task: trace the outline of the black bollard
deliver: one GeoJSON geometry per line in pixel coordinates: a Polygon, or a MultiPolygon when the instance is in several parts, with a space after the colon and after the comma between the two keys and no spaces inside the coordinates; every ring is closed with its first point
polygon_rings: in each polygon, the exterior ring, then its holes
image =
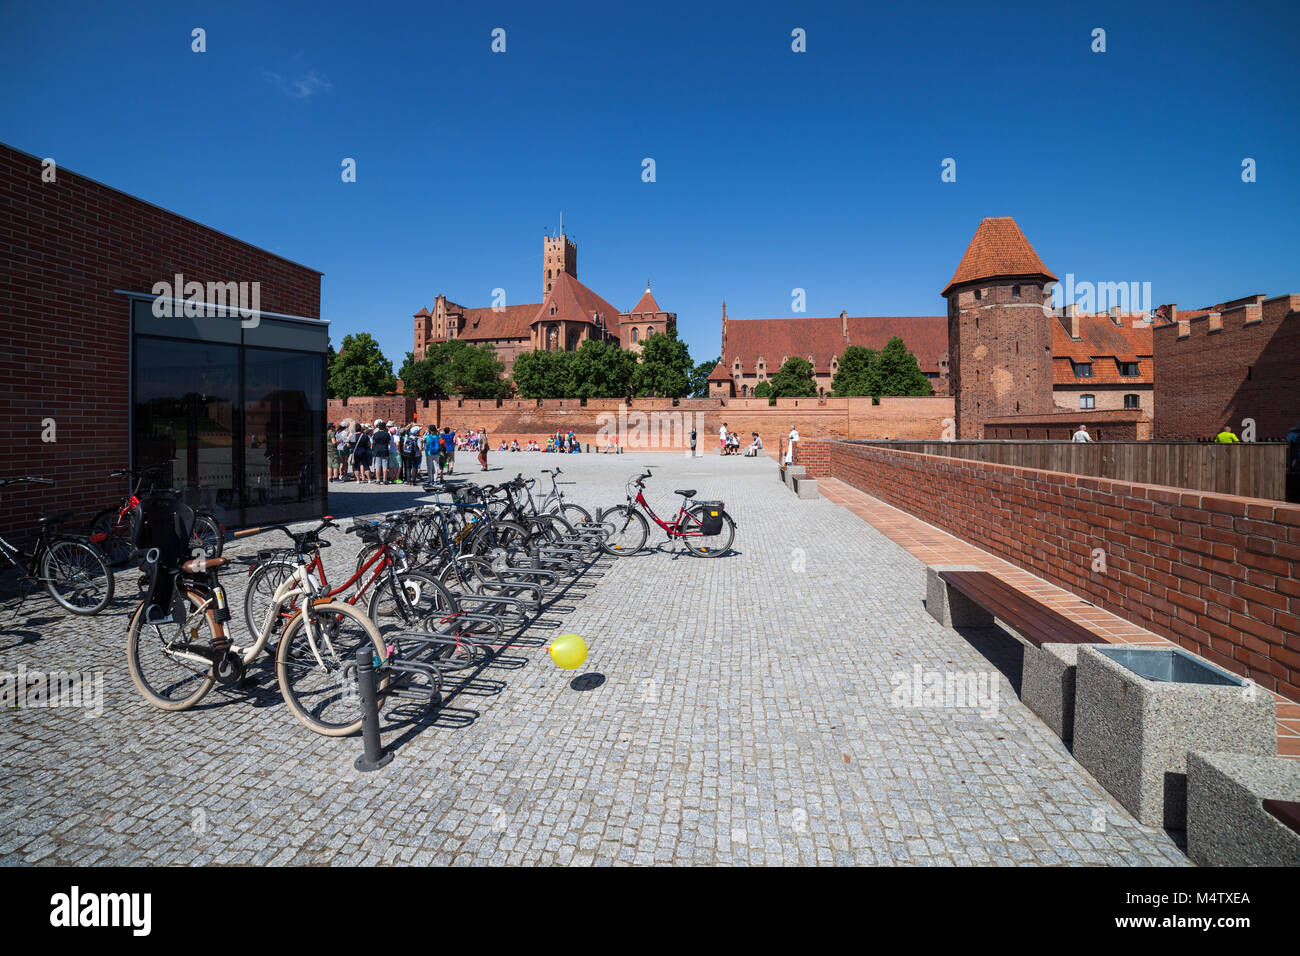
{"type": "Polygon", "coordinates": [[[356,760],[354,766],[361,771],[373,771],[387,765],[392,759],[392,754],[384,751],[380,736],[376,685],[373,658],[373,649],[363,648],[357,653],[357,684],[363,713],[362,730],[364,749],[363,755],[356,760]]]}

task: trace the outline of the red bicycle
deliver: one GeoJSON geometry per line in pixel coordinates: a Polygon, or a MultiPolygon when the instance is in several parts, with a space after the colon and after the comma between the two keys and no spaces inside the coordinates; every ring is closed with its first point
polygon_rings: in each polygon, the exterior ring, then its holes
{"type": "Polygon", "coordinates": [[[649,505],[644,496],[645,481],[652,477],[650,469],[631,479],[627,488],[627,504],[598,511],[597,521],[608,533],[602,548],[606,553],[620,557],[633,555],[644,549],[649,532],[647,516],[667,534],[669,540],[680,538],[691,553],[701,557],[717,557],[730,551],[735,535],[736,523],[726,511],[724,501],[692,501],[697,490],[674,490],[683,497],[677,516],[670,522],[662,520],[649,505]]]}
{"type": "MultiPolygon", "coordinates": [[[[133,550],[134,531],[140,519],[141,500],[139,496],[147,480],[152,482],[161,476],[162,468],[155,466],[141,470],[124,469],[110,473],[109,478],[135,477],[137,481],[131,493],[120,500],[116,507],[102,510],[95,515],[91,522],[88,534],[88,541],[101,551],[111,565],[118,565],[127,561],[133,550]]],[[[196,511],[193,533],[191,537],[191,553],[196,555],[199,550],[205,558],[218,558],[222,554],[225,529],[212,515],[196,511]]]]}

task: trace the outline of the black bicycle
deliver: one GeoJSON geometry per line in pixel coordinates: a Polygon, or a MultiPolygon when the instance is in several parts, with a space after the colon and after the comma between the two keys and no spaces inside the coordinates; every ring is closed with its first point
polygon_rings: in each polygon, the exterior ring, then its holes
{"type": "MultiPolygon", "coordinates": [[[[24,584],[33,588],[44,587],[55,601],[69,612],[80,615],[93,615],[107,607],[113,599],[114,581],[109,564],[101,553],[83,539],[59,532],[59,526],[73,516],[71,511],[51,515],[37,513],[38,539],[32,552],[25,551],[0,536],[0,554],[18,569],[24,584]]],[[[53,485],[53,479],[24,476],[0,480],[0,486],[23,484],[53,485]]]]}

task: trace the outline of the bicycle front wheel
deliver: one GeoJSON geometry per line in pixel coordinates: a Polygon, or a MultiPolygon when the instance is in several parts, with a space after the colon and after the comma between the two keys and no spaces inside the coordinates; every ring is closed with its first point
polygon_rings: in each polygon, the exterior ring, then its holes
{"type": "MultiPolygon", "coordinates": [[[[277,646],[276,674],[283,697],[296,718],[315,733],[332,737],[348,736],[360,731],[362,720],[361,700],[357,684],[357,653],[368,648],[380,662],[386,660],[386,648],[375,624],[359,610],[345,602],[334,601],[311,605],[288,624],[277,646]]],[[[381,706],[389,678],[376,675],[378,698],[381,706]]]]}
{"type": "Polygon", "coordinates": [[[597,522],[607,531],[606,539],[601,546],[606,553],[620,557],[633,555],[639,552],[645,545],[649,532],[648,522],[639,510],[627,505],[622,505],[598,512],[597,522]]]}
{"type": "Polygon", "coordinates": [[[177,625],[169,618],[159,624],[146,624],[146,602],[142,601],[133,614],[128,628],[127,661],[131,678],[142,695],[153,706],[166,711],[183,711],[194,707],[214,686],[212,663],[194,651],[193,647],[209,647],[217,640],[212,618],[205,612],[201,623],[197,619],[201,603],[194,594],[187,592],[185,598],[187,619],[184,625],[177,625]],[[199,641],[196,636],[200,626],[207,628],[206,641],[199,641]]]}
{"type": "Polygon", "coordinates": [[[106,509],[96,514],[91,522],[88,533],[89,541],[103,553],[112,567],[126,562],[132,550],[130,520],[121,518],[119,509],[106,509]]]}
{"type": "Polygon", "coordinates": [[[459,612],[459,602],[444,585],[430,575],[423,572],[408,571],[394,574],[394,580],[386,580],[374,588],[368,601],[367,614],[386,642],[395,634],[402,631],[420,629],[431,616],[436,621],[459,612]]]}
{"type": "Polygon", "coordinates": [[[63,608],[76,615],[93,615],[106,608],[113,598],[114,580],[108,561],[102,553],[87,543],[69,539],[60,539],[52,542],[42,558],[40,573],[49,594],[63,608]]]}
{"type": "Polygon", "coordinates": [[[697,505],[688,510],[678,526],[682,541],[692,554],[702,557],[718,557],[728,552],[734,540],[735,528],[733,520],[724,510],[721,515],[722,523],[720,531],[717,535],[702,535],[702,528],[706,515],[705,506],[697,505]]]}
{"type": "Polygon", "coordinates": [[[224,543],[222,530],[213,516],[201,513],[196,515],[192,534],[191,547],[201,548],[205,557],[212,558],[221,556],[224,543]]]}
{"type": "MultiPolygon", "coordinates": [[[[296,562],[285,559],[273,559],[260,564],[249,577],[244,596],[244,616],[251,642],[249,647],[242,649],[246,664],[252,663],[253,649],[257,647],[258,639],[274,604],[274,596],[282,583],[290,578],[296,569],[296,562]]],[[[299,604],[295,600],[288,603],[280,610],[280,620],[273,625],[268,640],[273,641],[277,632],[299,612],[299,604]]]]}

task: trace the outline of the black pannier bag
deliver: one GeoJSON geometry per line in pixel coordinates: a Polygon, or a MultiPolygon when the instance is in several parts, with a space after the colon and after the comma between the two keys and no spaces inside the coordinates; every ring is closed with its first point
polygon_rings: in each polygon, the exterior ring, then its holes
{"type": "Polygon", "coordinates": [[[724,503],[720,501],[697,501],[696,504],[703,507],[701,533],[705,536],[713,536],[722,533],[724,503]]]}
{"type": "Polygon", "coordinates": [[[143,568],[149,576],[149,585],[145,598],[146,607],[145,620],[149,623],[160,623],[169,618],[177,624],[183,624],[187,615],[182,593],[175,585],[182,565],[192,557],[188,547],[192,536],[195,514],[191,508],[174,496],[155,495],[142,502],[141,519],[137,525],[134,543],[137,550],[146,553],[143,568]],[[147,557],[157,557],[153,562],[147,557]]]}

